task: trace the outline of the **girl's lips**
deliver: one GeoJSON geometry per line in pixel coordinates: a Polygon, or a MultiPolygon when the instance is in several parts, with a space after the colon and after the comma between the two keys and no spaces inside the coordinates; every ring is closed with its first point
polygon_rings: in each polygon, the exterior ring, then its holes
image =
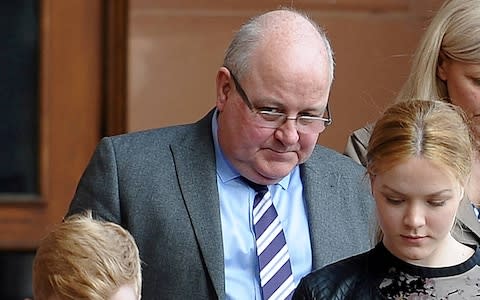
{"type": "Polygon", "coordinates": [[[401,235],[402,237],[415,239],[416,238],[423,238],[426,236],[414,235],[401,235]]]}
{"type": "Polygon", "coordinates": [[[401,235],[401,237],[405,240],[409,242],[419,242],[423,240],[423,239],[427,237],[425,236],[419,236],[405,235],[401,235]]]}

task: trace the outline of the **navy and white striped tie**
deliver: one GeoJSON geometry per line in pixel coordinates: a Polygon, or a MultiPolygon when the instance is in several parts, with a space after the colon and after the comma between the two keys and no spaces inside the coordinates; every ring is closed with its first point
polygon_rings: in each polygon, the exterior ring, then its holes
{"type": "Polygon", "coordinates": [[[291,299],[295,287],[292,272],[288,249],[280,220],[272,201],[271,194],[266,185],[259,185],[245,179],[248,185],[256,191],[253,207],[253,220],[255,233],[260,275],[260,281],[262,289],[263,299],[291,299]]]}
{"type": "Polygon", "coordinates": [[[479,222],[480,222],[480,208],[478,207],[472,203],[472,206],[475,214],[479,222]]]}

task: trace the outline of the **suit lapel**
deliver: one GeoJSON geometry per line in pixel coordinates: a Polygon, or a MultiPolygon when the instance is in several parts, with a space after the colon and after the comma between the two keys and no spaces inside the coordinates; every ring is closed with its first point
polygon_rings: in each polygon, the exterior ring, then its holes
{"type": "Polygon", "coordinates": [[[457,216],[457,221],[461,222],[462,224],[475,234],[477,240],[479,240],[480,238],[480,224],[474,213],[469,200],[465,197],[463,198],[461,202],[458,209],[457,216]]]}
{"type": "Polygon", "coordinates": [[[172,152],[177,170],[178,179],[181,191],[203,259],[218,297],[221,299],[225,297],[224,275],[224,261],[218,191],[217,187],[214,150],[211,133],[211,113],[196,125],[195,130],[192,134],[192,138],[171,146],[172,152]]]}

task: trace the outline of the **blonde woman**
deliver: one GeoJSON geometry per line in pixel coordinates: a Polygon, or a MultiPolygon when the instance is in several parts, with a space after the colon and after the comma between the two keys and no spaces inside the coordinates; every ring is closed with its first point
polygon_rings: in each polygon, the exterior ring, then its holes
{"type": "MultiPolygon", "coordinates": [[[[474,122],[480,124],[480,60],[480,0],[447,0],[440,8],[432,20],[425,32],[415,53],[409,77],[397,96],[397,101],[408,101],[408,99],[436,99],[458,105],[463,108],[474,122]]],[[[480,241],[480,226],[477,207],[480,206],[480,162],[478,158],[473,163],[472,179],[466,189],[466,198],[461,204],[457,217],[459,221],[453,232],[455,238],[462,242],[478,245],[480,241]]],[[[345,154],[362,164],[366,166],[366,151],[373,126],[370,124],[363,128],[356,130],[350,137],[347,143],[345,154]]],[[[476,136],[480,135],[480,128],[476,128],[476,136]]]]}
{"type": "Polygon", "coordinates": [[[312,273],[303,278],[294,295],[294,299],[476,299],[480,293],[480,251],[478,246],[468,246],[457,241],[450,233],[470,175],[474,151],[474,144],[468,122],[463,112],[459,107],[440,101],[410,100],[392,105],[375,124],[367,151],[367,170],[376,206],[377,220],[382,233],[380,242],[370,251],[339,261],[312,273]]]}

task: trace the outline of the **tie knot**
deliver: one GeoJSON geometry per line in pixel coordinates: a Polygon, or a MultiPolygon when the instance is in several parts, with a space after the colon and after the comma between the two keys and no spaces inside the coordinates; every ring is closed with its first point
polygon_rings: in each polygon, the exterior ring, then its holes
{"type": "Polygon", "coordinates": [[[253,182],[249,180],[244,177],[241,177],[243,181],[253,189],[254,189],[256,193],[262,192],[265,193],[268,191],[268,187],[265,185],[261,185],[253,182]]]}

